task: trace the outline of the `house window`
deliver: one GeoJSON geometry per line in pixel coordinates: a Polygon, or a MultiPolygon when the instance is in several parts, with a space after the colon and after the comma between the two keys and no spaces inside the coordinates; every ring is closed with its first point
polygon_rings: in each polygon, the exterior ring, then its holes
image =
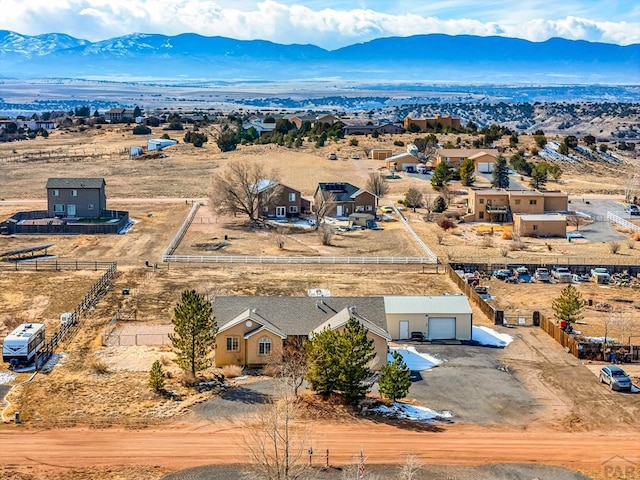
{"type": "Polygon", "coordinates": [[[531,199],[530,201],[529,199],[529,204],[532,205],[537,205],[537,200],[535,199],[531,199]]]}
{"type": "Polygon", "coordinates": [[[64,213],[65,209],[65,205],[63,204],[54,204],[54,210],[53,208],[54,213],[64,213]]]}
{"type": "Polygon", "coordinates": [[[480,205],[484,204],[484,200],[485,199],[481,198],[480,197],[479,202],[480,205]]]}
{"type": "Polygon", "coordinates": [[[533,231],[537,231],[538,229],[538,225],[533,225],[533,231]]]}
{"type": "Polygon", "coordinates": [[[514,203],[516,204],[514,205],[520,205],[521,203],[521,199],[516,199],[514,203]]]}
{"type": "Polygon", "coordinates": [[[269,207],[267,206],[263,206],[263,212],[266,213],[269,211],[269,207]]]}
{"type": "Polygon", "coordinates": [[[363,212],[364,210],[364,206],[360,205],[358,206],[356,206],[356,210],[354,211],[359,212],[363,212]]]}
{"type": "Polygon", "coordinates": [[[296,206],[290,206],[289,208],[289,212],[293,214],[299,213],[298,212],[298,207],[296,206]]]}
{"type": "Polygon", "coordinates": [[[59,190],[55,189],[53,190],[52,191],[52,196],[54,197],[58,197],[59,195],[59,190]]]}
{"type": "Polygon", "coordinates": [[[70,196],[73,197],[77,197],[78,195],[78,191],[75,189],[71,189],[70,192],[70,196]]]}
{"type": "Polygon", "coordinates": [[[259,340],[259,355],[270,355],[271,353],[271,349],[272,345],[270,339],[266,337],[264,337],[259,340]]]}
{"type": "Polygon", "coordinates": [[[288,196],[289,198],[289,202],[295,202],[296,200],[296,194],[294,192],[290,192],[288,196]]]}
{"type": "Polygon", "coordinates": [[[237,337],[227,337],[226,340],[226,350],[229,351],[238,351],[239,349],[239,338],[237,337]]]}
{"type": "Polygon", "coordinates": [[[91,203],[87,205],[87,209],[90,211],[93,211],[94,209],[94,204],[91,204],[91,203]]]}
{"type": "Polygon", "coordinates": [[[366,211],[372,211],[372,206],[370,205],[366,205],[366,211]]]}
{"type": "Polygon", "coordinates": [[[479,219],[484,219],[484,211],[480,211],[479,214],[479,219]]]}

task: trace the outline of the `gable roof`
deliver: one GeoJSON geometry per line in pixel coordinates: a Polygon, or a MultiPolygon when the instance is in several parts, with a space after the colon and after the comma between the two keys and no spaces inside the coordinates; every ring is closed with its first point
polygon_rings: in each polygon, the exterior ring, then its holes
{"type": "Polygon", "coordinates": [[[284,339],[286,336],[283,332],[260,315],[258,315],[255,309],[246,309],[234,318],[219,328],[218,332],[224,331],[248,320],[256,322],[259,326],[253,330],[246,333],[243,337],[247,338],[263,330],[267,330],[279,336],[284,339]]]}
{"type": "Polygon", "coordinates": [[[387,331],[370,321],[365,317],[359,314],[356,307],[349,307],[341,310],[332,317],[311,331],[310,334],[318,334],[327,327],[331,330],[335,330],[347,324],[350,318],[352,317],[359,321],[369,331],[391,342],[391,338],[387,331]]]}
{"type": "Polygon", "coordinates": [[[252,319],[264,325],[269,324],[274,329],[285,335],[306,335],[344,309],[350,307],[356,307],[356,311],[370,322],[386,332],[387,328],[385,310],[383,297],[273,297],[251,296],[220,296],[215,299],[214,312],[219,325],[219,331],[223,331],[248,319],[252,319]]]}
{"type": "Polygon", "coordinates": [[[280,182],[275,181],[268,179],[262,179],[255,184],[254,187],[258,193],[259,193],[273,187],[280,186],[285,187],[298,192],[301,193],[301,190],[284,184],[280,182]]]}
{"type": "Polygon", "coordinates": [[[407,160],[411,160],[416,162],[420,162],[420,161],[416,156],[411,154],[407,152],[404,152],[387,158],[386,161],[393,161],[407,159],[407,160]]]}
{"type": "Polygon", "coordinates": [[[467,157],[467,158],[475,160],[475,159],[480,158],[487,155],[491,156],[497,159],[498,155],[498,152],[489,150],[487,151],[484,150],[477,153],[467,157]]]}
{"type": "Polygon", "coordinates": [[[435,154],[442,158],[445,157],[467,158],[479,153],[483,153],[498,157],[499,153],[496,149],[442,149],[437,149],[435,154]]]}
{"type": "Polygon", "coordinates": [[[104,178],[49,178],[47,182],[46,188],[49,189],[71,188],[76,189],[98,189],[106,185],[104,178]]]}

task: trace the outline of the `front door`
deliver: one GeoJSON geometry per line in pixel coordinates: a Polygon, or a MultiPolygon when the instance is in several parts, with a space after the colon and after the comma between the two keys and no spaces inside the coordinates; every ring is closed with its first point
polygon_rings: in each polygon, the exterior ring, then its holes
{"type": "Polygon", "coordinates": [[[409,322],[407,321],[400,321],[399,324],[399,339],[401,340],[405,340],[410,338],[409,335],[409,322]]]}
{"type": "Polygon", "coordinates": [[[282,218],[286,217],[286,207],[284,206],[277,206],[275,210],[277,219],[278,218],[282,218]]]}
{"type": "Polygon", "coordinates": [[[70,217],[75,217],[76,215],[76,205],[70,204],[68,205],[67,206],[67,216],[70,217]]]}
{"type": "Polygon", "coordinates": [[[343,207],[342,205],[338,205],[336,209],[336,216],[338,217],[342,217],[343,215],[343,207]]]}

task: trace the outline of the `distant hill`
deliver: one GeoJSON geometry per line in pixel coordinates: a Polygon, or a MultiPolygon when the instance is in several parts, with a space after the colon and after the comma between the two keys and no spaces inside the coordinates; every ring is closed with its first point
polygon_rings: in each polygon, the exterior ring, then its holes
{"type": "Polygon", "coordinates": [[[452,36],[438,34],[383,38],[330,51],[311,45],[285,45],[259,40],[248,41],[219,37],[206,37],[190,33],[174,36],[147,34],[134,34],[97,42],[91,42],[62,34],[48,34],[28,36],[8,31],[0,31],[0,76],[23,78],[73,77],[78,78],[180,79],[255,80],[288,80],[318,78],[332,78],[357,81],[444,81],[466,83],[480,82],[502,84],[521,82],[567,84],[578,83],[608,83],[621,84],[640,83],[640,44],[625,46],[555,38],[539,43],[506,37],[452,36]]]}

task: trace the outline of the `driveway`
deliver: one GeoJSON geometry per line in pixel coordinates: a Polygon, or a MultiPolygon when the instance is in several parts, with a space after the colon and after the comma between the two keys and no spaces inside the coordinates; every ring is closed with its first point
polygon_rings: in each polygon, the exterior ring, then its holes
{"type": "Polygon", "coordinates": [[[571,196],[570,199],[569,209],[588,214],[595,221],[591,224],[579,227],[579,232],[588,240],[592,242],[604,242],[624,240],[626,236],[615,229],[611,222],[607,220],[607,212],[612,212],[617,214],[624,218],[628,218],[628,214],[625,214],[623,205],[617,201],[604,199],[592,199],[576,196],[571,196]]]}
{"type": "Polygon", "coordinates": [[[459,345],[416,345],[417,350],[445,360],[440,366],[420,373],[414,373],[414,380],[409,393],[409,398],[414,398],[424,405],[436,411],[452,411],[455,421],[470,422],[482,424],[503,423],[526,423],[534,418],[537,405],[535,400],[502,360],[504,350],[487,347],[459,345]]]}
{"type": "Polygon", "coordinates": [[[263,405],[270,402],[274,388],[274,380],[268,378],[237,385],[229,388],[212,397],[208,400],[195,406],[193,410],[195,414],[203,419],[211,421],[217,421],[228,418],[248,415],[254,413],[263,405]]]}

